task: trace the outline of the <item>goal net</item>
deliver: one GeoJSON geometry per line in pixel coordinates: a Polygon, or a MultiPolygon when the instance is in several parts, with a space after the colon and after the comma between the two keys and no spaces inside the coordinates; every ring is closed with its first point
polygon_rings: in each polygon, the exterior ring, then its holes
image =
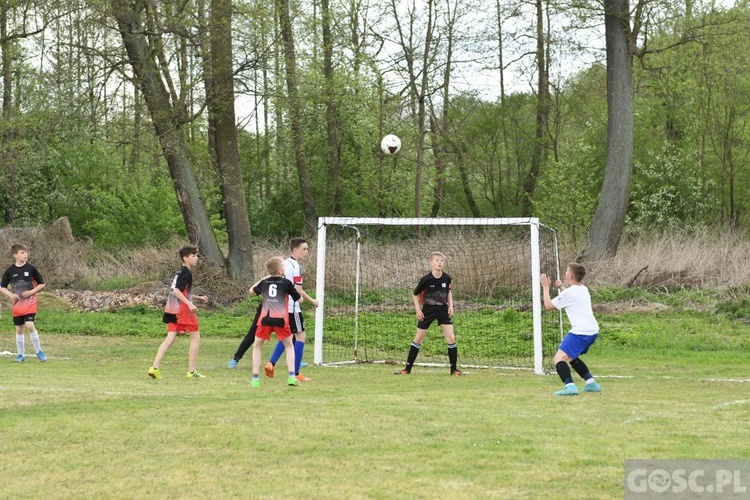
{"type": "MultiPolygon", "coordinates": [[[[560,277],[556,232],[533,218],[361,218],[327,217],[319,219],[317,239],[316,296],[320,303],[315,319],[314,363],[375,362],[404,363],[416,330],[416,317],[412,296],[419,279],[430,271],[427,259],[433,250],[447,255],[444,271],[451,276],[454,305],[453,321],[461,366],[531,368],[541,374],[552,370],[551,362],[562,336],[562,321],[559,311],[544,312],[539,275],[544,272],[554,281],[560,277]]],[[[429,328],[416,364],[448,365],[447,349],[442,330],[436,322],[429,328]]]]}

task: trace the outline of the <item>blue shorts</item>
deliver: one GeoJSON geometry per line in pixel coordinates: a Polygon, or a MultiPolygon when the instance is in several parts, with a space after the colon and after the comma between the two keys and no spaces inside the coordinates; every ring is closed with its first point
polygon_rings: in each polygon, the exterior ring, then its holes
{"type": "Polygon", "coordinates": [[[559,346],[559,348],[573,360],[586,353],[591,345],[596,341],[598,334],[592,335],[580,335],[569,332],[565,337],[559,346]]]}

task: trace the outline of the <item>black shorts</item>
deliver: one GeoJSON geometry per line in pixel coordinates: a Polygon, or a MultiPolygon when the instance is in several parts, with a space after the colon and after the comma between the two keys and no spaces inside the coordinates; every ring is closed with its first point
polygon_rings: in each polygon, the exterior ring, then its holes
{"type": "Polygon", "coordinates": [[[417,323],[417,328],[427,330],[434,321],[437,320],[439,325],[448,325],[452,324],[452,320],[448,313],[448,306],[423,306],[422,311],[425,318],[417,323]]]}
{"type": "Polygon", "coordinates": [[[293,334],[296,334],[301,332],[305,332],[304,320],[302,312],[297,312],[295,313],[289,313],[289,325],[293,334]]]}
{"type": "Polygon", "coordinates": [[[28,314],[20,316],[13,316],[13,322],[15,326],[22,326],[27,322],[34,322],[35,320],[35,313],[31,313],[33,314],[28,314]]]}

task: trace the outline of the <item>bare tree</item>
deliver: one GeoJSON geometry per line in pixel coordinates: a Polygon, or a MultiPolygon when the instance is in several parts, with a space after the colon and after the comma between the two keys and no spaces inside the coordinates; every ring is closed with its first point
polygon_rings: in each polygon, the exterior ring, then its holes
{"type": "Polygon", "coordinates": [[[644,2],[639,0],[636,15],[636,24],[632,30],[630,24],[630,8],[628,0],[604,0],[605,37],[607,64],[607,146],[605,172],[599,201],[592,223],[583,257],[587,260],[596,260],[611,257],[616,254],[626,215],[633,169],[634,148],[633,129],[633,58],[644,2]]]}
{"type": "Polygon", "coordinates": [[[293,146],[299,182],[303,203],[303,211],[308,234],[315,234],[317,226],[315,203],[308,164],[304,149],[304,138],[302,128],[302,110],[299,97],[295,45],[289,7],[289,0],[276,0],[276,6],[278,11],[280,28],[283,45],[283,52],[285,68],[285,77],[287,89],[289,119],[292,131],[293,146]]]}
{"type": "Polygon", "coordinates": [[[183,129],[187,118],[183,99],[175,98],[172,82],[162,78],[168,76],[165,66],[157,63],[157,59],[166,60],[162,51],[163,44],[159,33],[147,30],[142,19],[148,5],[145,0],[115,0],[110,4],[112,16],[115,20],[134,74],[133,79],[140,88],[169,168],[177,198],[191,242],[197,244],[209,262],[217,266],[224,267],[224,259],[212,228],[193,168],[183,129]],[[150,32],[150,40],[145,36],[150,32]]]}
{"type": "Polygon", "coordinates": [[[8,0],[0,0],[0,72],[2,80],[2,109],[0,115],[0,163],[4,172],[4,179],[5,187],[3,197],[3,203],[5,210],[5,224],[11,224],[15,221],[20,205],[20,201],[17,196],[18,171],[17,166],[17,158],[13,157],[13,143],[16,137],[13,120],[17,107],[17,98],[14,102],[14,65],[18,61],[21,49],[19,45],[20,41],[40,33],[46,28],[47,16],[43,5],[36,6],[31,2],[12,2],[8,0]],[[12,19],[16,19],[14,23],[10,23],[12,19]]]}
{"type": "MultiPolygon", "coordinates": [[[[442,78],[440,89],[441,100],[439,120],[431,105],[430,126],[432,136],[433,156],[435,160],[436,179],[434,187],[432,207],[430,213],[431,218],[438,216],[440,209],[445,187],[448,158],[445,150],[449,147],[454,152],[457,148],[450,139],[451,133],[448,129],[453,126],[450,122],[451,101],[450,96],[454,49],[463,36],[459,31],[459,22],[466,13],[466,7],[461,0],[445,0],[444,21],[444,44],[442,78]]],[[[468,181],[468,172],[465,165],[459,164],[459,170],[462,184],[467,201],[474,216],[478,216],[478,209],[475,203],[471,187],[468,181]]],[[[430,232],[434,232],[434,226],[431,226],[430,232]]]]}
{"type": "Polygon", "coordinates": [[[340,144],[337,120],[337,103],[335,95],[335,88],[333,64],[333,37],[331,29],[331,13],[328,0],[321,0],[322,33],[323,41],[323,69],[325,85],[326,119],[326,129],[331,190],[333,199],[331,211],[333,215],[343,215],[343,190],[340,178],[340,144]]]}
{"type": "Polygon", "coordinates": [[[416,2],[412,2],[409,6],[408,16],[404,17],[406,24],[402,20],[402,15],[395,0],[391,0],[389,6],[395,21],[399,46],[402,52],[406,68],[407,85],[412,106],[413,115],[417,132],[417,152],[414,195],[414,217],[421,217],[421,211],[423,175],[425,160],[425,140],[427,131],[426,116],[426,106],[429,93],[430,67],[432,61],[435,25],[435,0],[426,0],[426,25],[420,54],[414,38],[415,24],[419,15],[416,2]],[[421,61],[417,60],[421,54],[421,61]]]}
{"type": "Polygon", "coordinates": [[[535,0],[536,24],[536,59],[537,75],[536,120],[534,154],[532,155],[530,167],[524,180],[524,194],[521,213],[525,216],[531,216],[533,203],[533,196],[541,170],[547,156],[548,144],[547,137],[550,108],[549,75],[547,57],[547,48],[544,24],[545,3],[541,0],[535,0]]]}
{"type": "Polygon", "coordinates": [[[210,22],[210,66],[211,72],[210,83],[207,88],[207,104],[213,136],[217,171],[222,197],[227,228],[229,249],[227,259],[229,275],[236,279],[248,281],[253,279],[253,261],[251,234],[244,186],[240,162],[235,115],[234,75],[232,57],[232,0],[212,0],[210,22]]]}

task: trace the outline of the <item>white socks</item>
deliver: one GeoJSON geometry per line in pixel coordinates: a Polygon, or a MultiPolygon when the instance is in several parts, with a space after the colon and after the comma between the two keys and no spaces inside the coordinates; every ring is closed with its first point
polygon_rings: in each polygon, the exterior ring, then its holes
{"type": "Polygon", "coordinates": [[[41,348],[39,336],[38,332],[36,330],[34,331],[29,333],[29,336],[31,340],[35,350],[35,352],[37,352],[41,351],[41,348]]]}
{"type": "MultiPolygon", "coordinates": [[[[21,334],[16,334],[16,343],[18,354],[25,356],[25,336],[22,332],[21,334]]],[[[41,346],[38,332],[36,330],[29,333],[29,336],[33,345],[35,352],[37,353],[41,350],[41,346]]]]}
{"type": "Polygon", "coordinates": [[[16,343],[18,354],[25,356],[25,337],[23,333],[19,334],[16,334],[16,343]]]}

